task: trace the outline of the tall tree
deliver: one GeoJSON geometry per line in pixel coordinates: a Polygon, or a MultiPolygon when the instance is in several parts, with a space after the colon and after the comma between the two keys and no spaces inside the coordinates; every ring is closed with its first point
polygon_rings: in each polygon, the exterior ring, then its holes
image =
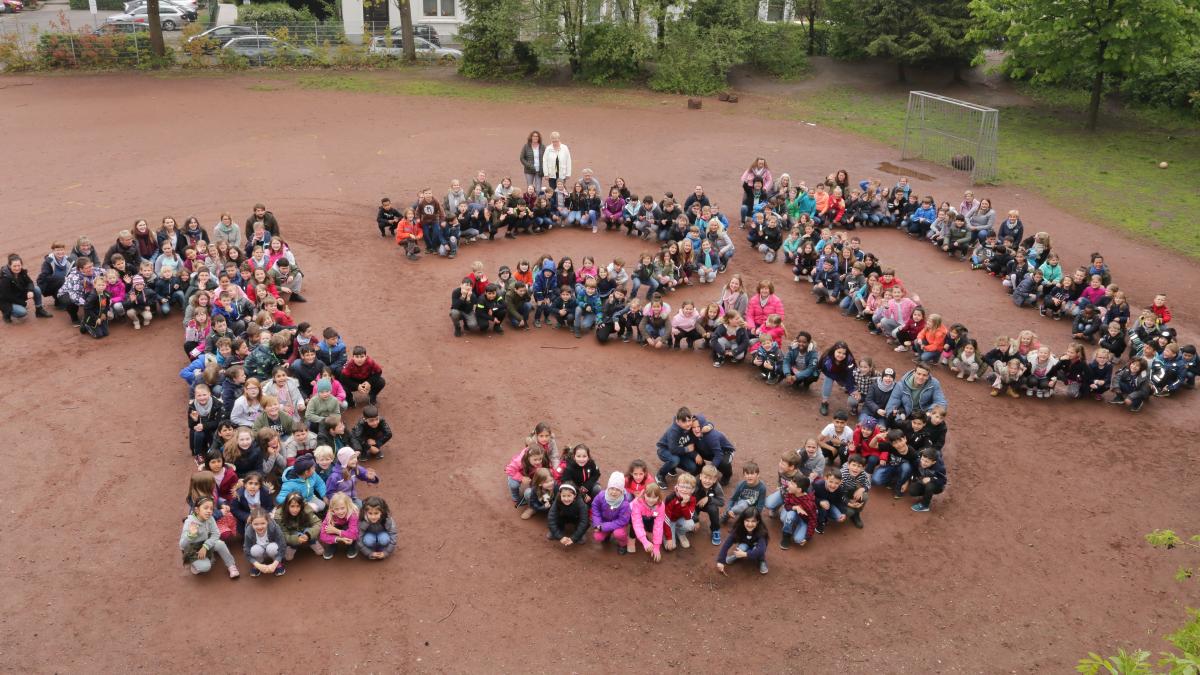
{"type": "Polygon", "coordinates": [[[834,51],[841,57],[875,56],[890,59],[896,63],[898,80],[907,81],[907,67],[933,63],[947,63],[957,67],[970,63],[979,51],[979,44],[968,37],[971,21],[967,0],[827,0],[827,7],[834,29],[834,51]]]}
{"type": "Polygon", "coordinates": [[[520,37],[524,4],[523,0],[462,0],[467,20],[459,32],[463,42],[463,55],[459,70],[464,76],[483,79],[500,77],[513,74],[518,66],[515,49],[520,37]]]}
{"type": "Polygon", "coordinates": [[[1056,83],[1086,78],[1091,85],[1086,127],[1090,130],[1096,130],[1100,106],[1107,80],[1140,72],[1183,48],[1200,31],[1200,0],[972,0],[971,9],[979,21],[980,34],[989,37],[1002,36],[1005,40],[1006,66],[1010,74],[1037,82],[1056,83]]]}
{"type": "Polygon", "coordinates": [[[405,60],[412,62],[416,61],[415,41],[414,36],[411,6],[411,0],[392,0],[395,2],[401,18],[401,34],[405,60]]]}
{"type": "Polygon", "coordinates": [[[147,5],[147,18],[149,26],[150,40],[151,50],[154,56],[159,57],[165,56],[165,46],[162,31],[162,26],[161,22],[159,0],[148,0],[147,5]]]}
{"type": "Polygon", "coordinates": [[[821,9],[821,0],[806,0],[805,11],[805,15],[808,26],[808,39],[807,54],[813,57],[816,53],[816,31],[815,26],[818,15],[821,9]]]}

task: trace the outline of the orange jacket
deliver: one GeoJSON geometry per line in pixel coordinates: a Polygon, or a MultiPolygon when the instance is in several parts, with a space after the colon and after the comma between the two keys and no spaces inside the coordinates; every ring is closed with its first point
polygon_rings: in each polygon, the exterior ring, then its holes
{"type": "Polygon", "coordinates": [[[936,329],[931,331],[927,328],[922,329],[917,336],[917,340],[921,341],[924,345],[924,351],[929,352],[941,352],[944,347],[946,338],[948,334],[948,329],[945,325],[941,325],[936,329]]]}
{"type": "Polygon", "coordinates": [[[406,219],[401,219],[398,223],[396,231],[396,244],[402,244],[408,239],[419,240],[423,238],[423,228],[419,222],[415,223],[410,222],[406,219]]]}

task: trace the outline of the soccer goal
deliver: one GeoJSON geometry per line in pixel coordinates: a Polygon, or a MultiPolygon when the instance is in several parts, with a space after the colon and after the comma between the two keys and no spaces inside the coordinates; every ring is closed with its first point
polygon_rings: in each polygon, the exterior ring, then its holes
{"type": "Polygon", "coordinates": [[[901,159],[919,158],[948,166],[970,174],[974,184],[993,182],[997,176],[998,110],[923,91],[911,91],[908,99],[901,159]]]}

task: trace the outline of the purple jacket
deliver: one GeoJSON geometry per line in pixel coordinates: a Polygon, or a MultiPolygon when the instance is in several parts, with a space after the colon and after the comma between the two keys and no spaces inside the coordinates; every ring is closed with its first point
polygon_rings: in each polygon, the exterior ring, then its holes
{"type": "Polygon", "coordinates": [[[615,509],[608,506],[605,494],[602,490],[593,500],[591,507],[591,525],[601,532],[606,534],[624,528],[630,523],[631,511],[630,504],[627,498],[615,509]]]}
{"type": "Polygon", "coordinates": [[[379,482],[378,476],[372,481],[367,478],[367,470],[359,465],[357,468],[356,475],[347,477],[343,480],[343,469],[341,465],[335,464],[326,483],[326,498],[330,497],[337,492],[343,492],[353,499],[357,499],[356,487],[359,480],[375,483],[379,482]]]}

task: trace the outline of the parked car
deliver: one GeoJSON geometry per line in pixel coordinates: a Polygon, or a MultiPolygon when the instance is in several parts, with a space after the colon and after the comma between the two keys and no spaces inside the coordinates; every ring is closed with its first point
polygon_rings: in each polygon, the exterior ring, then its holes
{"type": "Polygon", "coordinates": [[[310,48],[296,47],[270,36],[256,35],[250,36],[235,37],[226,42],[223,49],[247,58],[252,65],[263,65],[269,59],[277,57],[311,58],[316,55],[310,48]]]}
{"type": "MultiPolygon", "coordinates": [[[[413,26],[414,36],[424,39],[438,46],[441,46],[440,36],[434,27],[427,24],[417,24],[413,26]]],[[[391,30],[392,36],[402,36],[402,27],[398,26],[391,30]]]]}
{"type": "MultiPolygon", "coordinates": [[[[185,12],[195,12],[198,7],[197,3],[191,0],[159,0],[160,6],[165,5],[171,5],[177,7],[185,12]]],[[[124,5],[124,12],[129,13],[134,10],[147,4],[147,0],[128,0],[124,5]]]]}
{"type": "Polygon", "coordinates": [[[16,13],[20,12],[25,8],[21,0],[0,0],[0,12],[16,13]]]}
{"type": "Polygon", "coordinates": [[[216,45],[216,48],[224,47],[229,41],[237,37],[252,36],[257,35],[257,31],[250,27],[235,25],[227,25],[223,26],[217,26],[187,39],[188,43],[201,40],[209,40],[216,45]]]}
{"type": "Polygon", "coordinates": [[[117,23],[106,23],[94,29],[93,34],[97,36],[119,34],[144,33],[149,31],[149,27],[147,23],[130,22],[119,22],[117,23]]]}
{"type": "MultiPolygon", "coordinates": [[[[164,5],[159,7],[159,17],[162,29],[168,31],[179,29],[189,21],[186,15],[177,8],[164,5]]],[[[128,14],[120,14],[108,17],[105,23],[123,23],[127,22],[142,23],[148,23],[148,7],[141,7],[128,14]]]]}
{"type": "MultiPolygon", "coordinates": [[[[442,61],[456,61],[462,58],[462,52],[456,49],[439,47],[420,37],[414,37],[416,57],[421,60],[442,61]]],[[[385,37],[381,36],[373,39],[369,50],[371,54],[402,57],[404,53],[403,42],[399,36],[392,36],[390,47],[387,43],[385,37]]]]}
{"type": "MultiPolygon", "coordinates": [[[[190,21],[196,21],[198,18],[197,7],[193,4],[189,4],[183,0],[159,0],[160,14],[163,9],[169,7],[177,9],[180,12],[190,21]]],[[[125,14],[131,14],[140,9],[144,9],[147,5],[146,0],[133,0],[125,5],[125,14]]]]}

